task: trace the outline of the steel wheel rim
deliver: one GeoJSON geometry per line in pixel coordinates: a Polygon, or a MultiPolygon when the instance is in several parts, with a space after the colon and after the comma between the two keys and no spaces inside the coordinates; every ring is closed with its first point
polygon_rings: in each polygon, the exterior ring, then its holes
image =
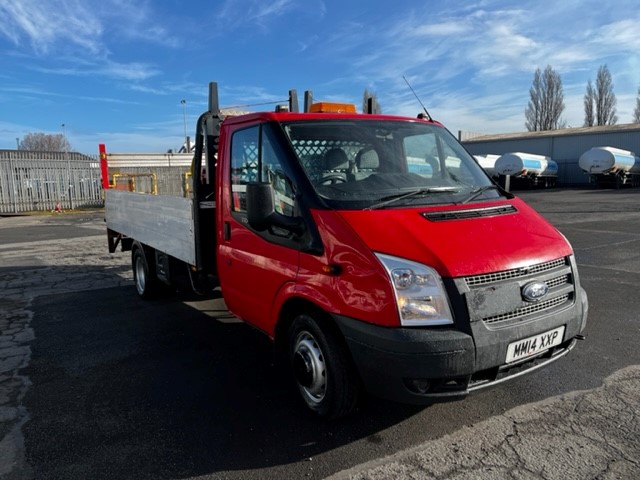
{"type": "Polygon", "coordinates": [[[295,376],[300,390],[303,394],[306,400],[313,404],[317,404],[323,401],[326,394],[327,381],[326,372],[326,366],[323,353],[314,337],[308,332],[305,331],[298,334],[295,342],[293,354],[293,364],[295,376]]]}
{"type": "Polygon", "coordinates": [[[139,293],[140,294],[144,293],[146,282],[146,278],[145,273],[144,264],[141,257],[137,256],[135,264],[135,268],[136,286],[139,293]]]}

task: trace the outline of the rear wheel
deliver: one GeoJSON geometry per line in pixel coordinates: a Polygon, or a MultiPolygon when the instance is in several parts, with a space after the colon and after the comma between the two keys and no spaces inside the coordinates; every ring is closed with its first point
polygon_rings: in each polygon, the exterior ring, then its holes
{"type": "Polygon", "coordinates": [[[344,343],[338,333],[333,329],[317,320],[315,316],[303,314],[295,318],[290,328],[289,341],[289,354],[295,380],[303,400],[312,411],[323,417],[335,419],[345,416],[352,411],[356,404],[359,391],[358,378],[344,343]]]}
{"type": "Polygon", "coordinates": [[[139,296],[146,299],[155,298],[160,292],[160,283],[155,274],[155,269],[148,261],[142,247],[138,246],[132,250],[132,265],[134,281],[139,296]]]}

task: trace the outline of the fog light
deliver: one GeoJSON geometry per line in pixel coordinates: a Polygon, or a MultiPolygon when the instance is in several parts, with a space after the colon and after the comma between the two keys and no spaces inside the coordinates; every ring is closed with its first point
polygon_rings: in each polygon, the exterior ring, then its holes
{"type": "Polygon", "coordinates": [[[430,381],[426,379],[409,379],[407,383],[410,389],[416,393],[423,394],[427,393],[431,385],[430,381]]]}

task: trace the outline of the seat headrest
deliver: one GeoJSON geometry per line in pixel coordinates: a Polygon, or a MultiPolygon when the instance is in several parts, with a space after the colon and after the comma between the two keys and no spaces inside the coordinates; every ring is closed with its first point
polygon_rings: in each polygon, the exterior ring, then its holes
{"type": "Polygon", "coordinates": [[[343,149],[339,148],[334,148],[329,150],[325,153],[323,158],[324,168],[326,170],[347,169],[349,166],[349,161],[347,155],[343,149]]]}
{"type": "Polygon", "coordinates": [[[356,157],[356,164],[359,169],[377,169],[379,166],[379,158],[377,153],[374,148],[368,147],[369,148],[364,148],[359,151],[356,157]]]}

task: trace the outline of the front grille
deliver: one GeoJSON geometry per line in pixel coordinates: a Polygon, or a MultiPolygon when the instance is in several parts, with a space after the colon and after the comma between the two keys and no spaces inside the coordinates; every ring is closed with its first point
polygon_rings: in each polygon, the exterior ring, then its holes
{"type": "Polygon", "coordinates": [[[563,258],[527,267],[525,267],[487,274],[466,277],[465,281],[468,287],[474,287],[498,282],[510,279],[514,279],[534,274],[543,273],[547,271],[567,265],[567,260],[563,258]]]}
{"type": "Polygon", "coordinates": [[[570,256],[525,267],[460,278],[458,284],[461,291],[466,290],[465,297],[471,321],[480,321],[490,329],[500,329],[512,326],[524,321],[528,322],[545,315],[552,310],[557,310],[572,305],[575,300],[575,288],[570,256]],[[523,297],[523,289],[534,282],[547,284],[548,292],[540,301],[530,302],[523,297]]]}
{"type": "Polygon", "coordinates": [[[545,301],[519,308],[513,311],[489,317],[482,319],[485,324],[492,324],[516,318],[551,309],[561,305],[569,301],[570,296],[567,294],[545,301]]]}

